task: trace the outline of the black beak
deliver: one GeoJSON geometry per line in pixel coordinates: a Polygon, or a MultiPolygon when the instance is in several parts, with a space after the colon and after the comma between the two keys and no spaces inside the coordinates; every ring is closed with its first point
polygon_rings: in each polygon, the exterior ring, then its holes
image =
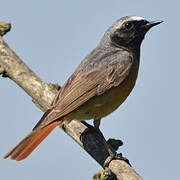
{"type": "Polygon", "coordinates": [[[163,22],[164,21],[153,21],[149,22],[142,26],[143,28],[148,29],[152,28],[152,27],[157,25],[163,22]]]}

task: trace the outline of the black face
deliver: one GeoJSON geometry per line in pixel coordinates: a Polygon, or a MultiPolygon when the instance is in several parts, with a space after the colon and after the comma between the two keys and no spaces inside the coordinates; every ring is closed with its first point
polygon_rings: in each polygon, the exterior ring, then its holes
{"type": "Polygon", "coordinates": [[[134,49],[134,48],[139,47],[142,41],[143,40],[146,33],[150,28],[151,27],[147,28],[146,25],[150,23],[149,22],[145,20],[141,20],[137,21],[138,20],[134,20],[132,21],[128,21],[124,22],[120,28],[116,30],[112,36],[111,37],[112,43],[118,46],[122,46],[134,49]]]}

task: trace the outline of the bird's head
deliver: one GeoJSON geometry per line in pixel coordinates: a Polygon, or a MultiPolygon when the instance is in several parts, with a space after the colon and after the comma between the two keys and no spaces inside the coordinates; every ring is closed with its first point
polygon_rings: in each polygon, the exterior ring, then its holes
{"type": "Polygon", "coordinates": [[[159,24],[163,22],[161,21],[149,21],[141,17],[135,16],[128,16],[124,17],[115,22],[105,33],[102,39],[101,43],[109,43],[116,46],[121,46],[129,48],[133,50],[135,48],[140,48],[141,43],[144,38],[146,33],[154,26],[158,25],[159,24]]]}

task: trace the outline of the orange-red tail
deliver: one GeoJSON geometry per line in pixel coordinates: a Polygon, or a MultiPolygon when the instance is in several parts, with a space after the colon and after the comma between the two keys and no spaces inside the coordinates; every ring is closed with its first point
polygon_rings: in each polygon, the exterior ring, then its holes
{"type": "Polygon", "coordinates": [[[18,161],[25,159],[28,155],[30,155],[35,148],[46,138],[53,129],[61,123],[61,121],[55,121],[50,124],[46,126],[41,129],[33,130],[21,141],[10,151],[4,156],[5,159],[9,157],[11,157],[11,159],[18,161]]]}

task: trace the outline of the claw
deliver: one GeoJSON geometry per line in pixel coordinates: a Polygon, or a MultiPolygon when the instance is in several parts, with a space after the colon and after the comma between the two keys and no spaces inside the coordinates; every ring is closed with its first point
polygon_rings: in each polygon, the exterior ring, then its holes
{"type": "Polygon", "coordinates": [[[104,163],[103,168],[106,169],[104,168],[109,167],[110,162],[113,160],[122,160],[126,162],[130,167],[131,165],[128,159],[122,156],[122,153],[116,154],[118,153],[114,154],[113,156],[108,156],[104,163]]]}

